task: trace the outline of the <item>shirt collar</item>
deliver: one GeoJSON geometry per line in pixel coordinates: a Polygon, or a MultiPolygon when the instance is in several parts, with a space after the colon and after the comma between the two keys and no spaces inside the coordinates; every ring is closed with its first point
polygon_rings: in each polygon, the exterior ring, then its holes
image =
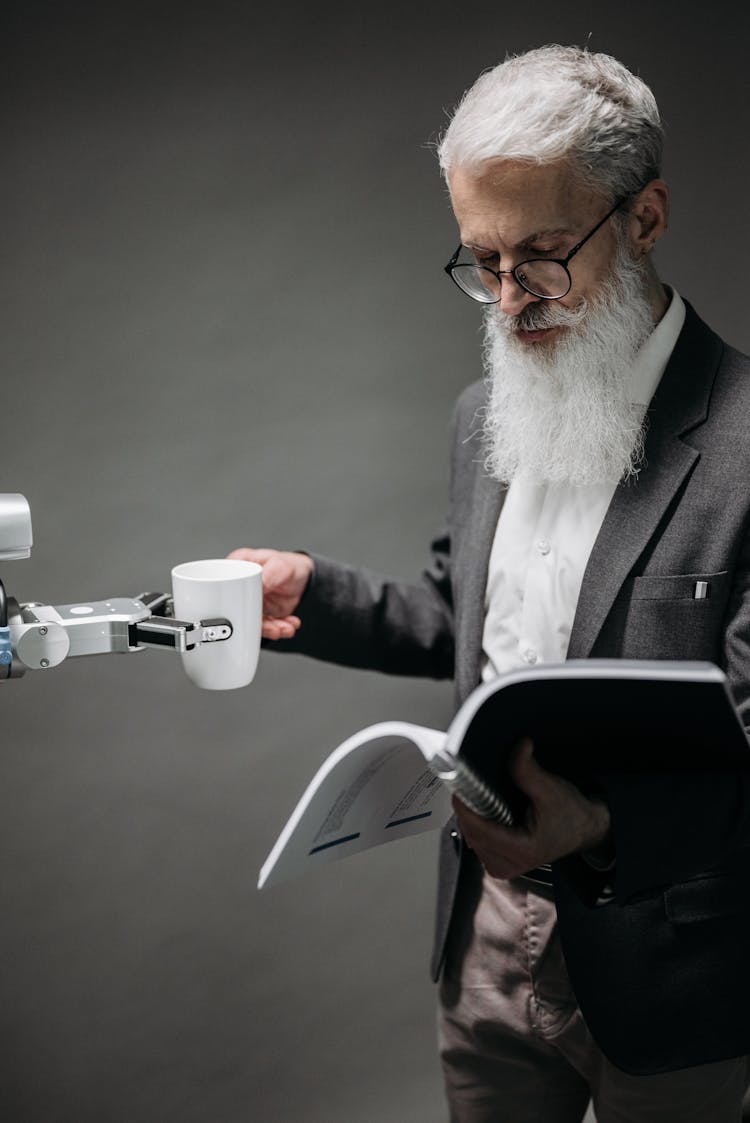
{"type": "Polygon", "coordinates": [[[657,388],[683,326],[686,314],[684,303],[675,289],[665,286],[670,302],[665,313],[636,355],[631,378],[631,401],[645,409],[650,402],[657,388]]]}

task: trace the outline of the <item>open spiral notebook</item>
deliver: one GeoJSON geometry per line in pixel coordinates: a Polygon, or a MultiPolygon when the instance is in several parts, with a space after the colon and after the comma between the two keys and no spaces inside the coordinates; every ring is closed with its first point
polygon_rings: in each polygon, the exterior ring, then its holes
{"type": "Polygon", "coordinates": [[[453,792],[480,814],[511,827],[524,819],[526,798],[513,783],[508,771],[508,755],[523,736],[533,739],[537,762],[584,788],[610,773],[713,773],[750,768],[750,748],[722,670],[710,663],[609,660],[572,660],[562,664],[517,669],[477,688],[462,705],[446,732],[406,722],[387,721],[360,730],[337,747],[320,766],[280,834],[259,874],[258,888],[264,888],[318,866],[387,842],[442,826],[450,816],[453,792]]]}

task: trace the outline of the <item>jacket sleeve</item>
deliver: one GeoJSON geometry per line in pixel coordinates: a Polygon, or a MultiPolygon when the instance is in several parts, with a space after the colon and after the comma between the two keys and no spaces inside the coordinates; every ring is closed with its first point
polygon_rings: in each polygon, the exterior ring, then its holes
{"type": "Polygon", "coordinates": [[[314,572],[296,612],[303,623],[294,639],[263,643],[267,649],[299,653],[342,665],[396,674],[441,678],[452,678],[454,662],[453,610],[450,580],[450,536],[446,530],[433,541],[431,563],[418,582],[403,581],[313,555],[314,572]]]}

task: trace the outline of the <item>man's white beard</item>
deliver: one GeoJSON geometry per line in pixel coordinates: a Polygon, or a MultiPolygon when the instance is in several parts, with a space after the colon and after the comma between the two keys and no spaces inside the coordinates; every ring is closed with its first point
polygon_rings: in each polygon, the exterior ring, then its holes
{"type": "Polygon", "coordinates": [[[643,457],[644,433],[643,410],[629,400],[635,355],[653,329],[654,319],[646,294],[642,267],[619,251],[607,280],[591,303],[583,300],[573,311],[550,301],[530,304],[516,317],[507,316],[496,304],[486,309],[484,361],[489,397],[483,428],[487,470],[493,478],[506,483],[517,477],[536,482],[569,482],[575,484],[614,482],[636,475],[643,457]],[[524,343],[515,334],[520,327],[527,330],[564,324],[565,330],[558,342],[524,343]]]}

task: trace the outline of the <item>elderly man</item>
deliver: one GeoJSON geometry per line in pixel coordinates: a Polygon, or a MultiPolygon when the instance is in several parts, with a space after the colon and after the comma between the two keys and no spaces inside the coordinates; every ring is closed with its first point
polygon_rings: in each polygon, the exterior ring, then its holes
{"type": "MultiPolygon", "coordinates": [[[[725,668],[740,712],[750,722],[750,472],[745,419],[750,415],[750,363],[724,344],[655,272],[650,253],[667,227],[668,191],[660,176],[661,130],[655,99],[644,84],[614,59],[572,48],[546,47],[507,61],[478,79],[453,115],[439,151],[460,233],[460,245],[445,268],[462,291],[485,306],[486,379],[463,392],[455,414],[449,530],[433,543],[433,560],[421,583],[399,582],[302,553],[244,549],[234,552],[264,565],[265,637],[274,646],[346,664],[397,673],[456,678],[459,703],[480,681],[519,665],[589,656],[713,660],[725,668]]],[[[709,776],[699,785],[673,777],[608,777],[586,793],[540,768],[527,741],[514,752],[514,777],[531,802],[525,823],[511,830],[479,818],[460,804],[443,837],[434,975],[442,972],[440,1042],[452,1119],[464,1123],[566,1123],[581,1119],[592,1095],[599,1123],[721,1123],[739,1119],[750,1030],[744,1028],[750,995],[743,946],[750,946],[750,895],[747,876],[750,801],[744,776],[709,776]]]]}

